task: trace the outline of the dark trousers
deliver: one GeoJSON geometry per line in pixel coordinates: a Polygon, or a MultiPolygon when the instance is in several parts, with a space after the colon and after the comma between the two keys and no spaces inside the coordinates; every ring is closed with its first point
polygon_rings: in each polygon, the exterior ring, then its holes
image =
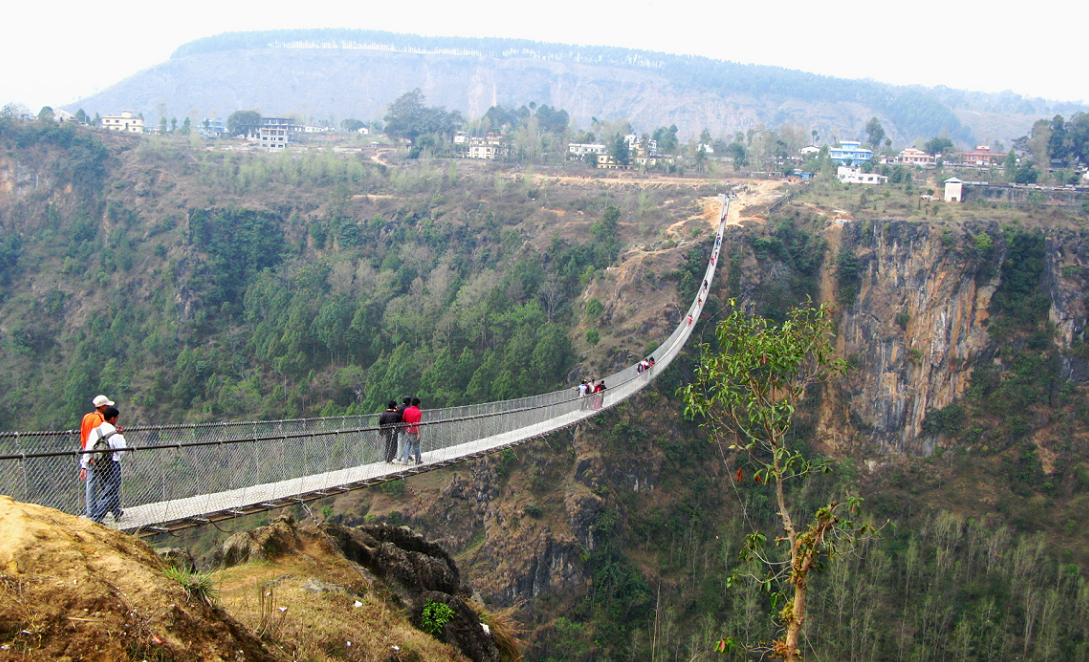
{"type": "Polygon", "coordinates": [[[120,517],[122,511],[120,503],[121,485],[121,467],[119,462],[106,460],[104,469],[92,469],[100,474],[99,479],[102,486],[102,490],[97,502],[95,510],[90,517],[97,522],[101,522],[107,514],[112,512],[115,517],[120,517]]]}
{"type": "Polygon", "coordinates": [[[384,461],[388,463],[393,461],[395,457],[397,447],[396,438],[397,438],[395,430],[389,429],[391,430],[381,430],[384,443],[384,461]]]}

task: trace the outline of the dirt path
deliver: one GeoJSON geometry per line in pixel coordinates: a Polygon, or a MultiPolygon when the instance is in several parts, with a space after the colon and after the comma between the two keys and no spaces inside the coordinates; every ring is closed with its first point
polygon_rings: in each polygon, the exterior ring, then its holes
{"type": "Polygon", "coordinates": [[[736,198],[731,204],[729,215],[727,219],[727,225],[739,225],[745,221],[765,222],[765,218],[744,214],[746,209],[756,206],[765,206],[771,203],[781,195],[779,189],[784,185],[782,181],[770,180],[749,180],[744,183],[748,190],[738,194],[736,198]]]}

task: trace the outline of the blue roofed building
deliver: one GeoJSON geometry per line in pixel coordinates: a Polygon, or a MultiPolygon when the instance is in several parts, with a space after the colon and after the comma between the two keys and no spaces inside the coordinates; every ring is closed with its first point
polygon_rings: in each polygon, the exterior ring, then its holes
{"type": "Polygon", "coordinates": [[[831,159],[841,165],[855,165],[872,160],[873,154],[872,150],[861,147],[861,143],[856,141],[842,141],[839,147],[832,147],[829,154],[831,159]]]}

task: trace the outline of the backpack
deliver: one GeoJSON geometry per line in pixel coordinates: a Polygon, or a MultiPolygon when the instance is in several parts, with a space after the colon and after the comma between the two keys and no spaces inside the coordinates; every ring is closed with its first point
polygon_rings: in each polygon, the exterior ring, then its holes
{"type": "MultiPolygon", "coordinates": [[[[89,450],[98,451],[107,451],[111,448],[108,442],[109,438],[117,433],[116,429],[103,437],[99,431],[99,436],[89,450]]],[[[100,453],[96,453],[90,460],[90,462],[96,470],[106,470],[109,466],[108,454],[104,452],[100,453]],[[96,459],[103,461],[96,462],[96,459]]]]}

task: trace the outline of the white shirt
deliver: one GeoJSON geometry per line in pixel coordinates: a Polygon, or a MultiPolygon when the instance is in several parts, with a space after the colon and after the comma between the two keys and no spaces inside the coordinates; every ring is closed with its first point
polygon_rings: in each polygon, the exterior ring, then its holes
{"type": "MultiPolygon", "coordinates": [[[[86,446],[87,450],[91,450],[100,437],[114,433],[106,439],[107,443],[111,449],[127,449],[127,444],[123,435],[116,431],[116,427],[109,423],[105,422],[89,433],[86,446]]],[[[120,461],[121,452],[116,452],[111,454],[99,453],[87,453],[81,455],[80,464],[83,469],[91,469],[91,460],[108,457],[114,461],[120,461]]]]}

